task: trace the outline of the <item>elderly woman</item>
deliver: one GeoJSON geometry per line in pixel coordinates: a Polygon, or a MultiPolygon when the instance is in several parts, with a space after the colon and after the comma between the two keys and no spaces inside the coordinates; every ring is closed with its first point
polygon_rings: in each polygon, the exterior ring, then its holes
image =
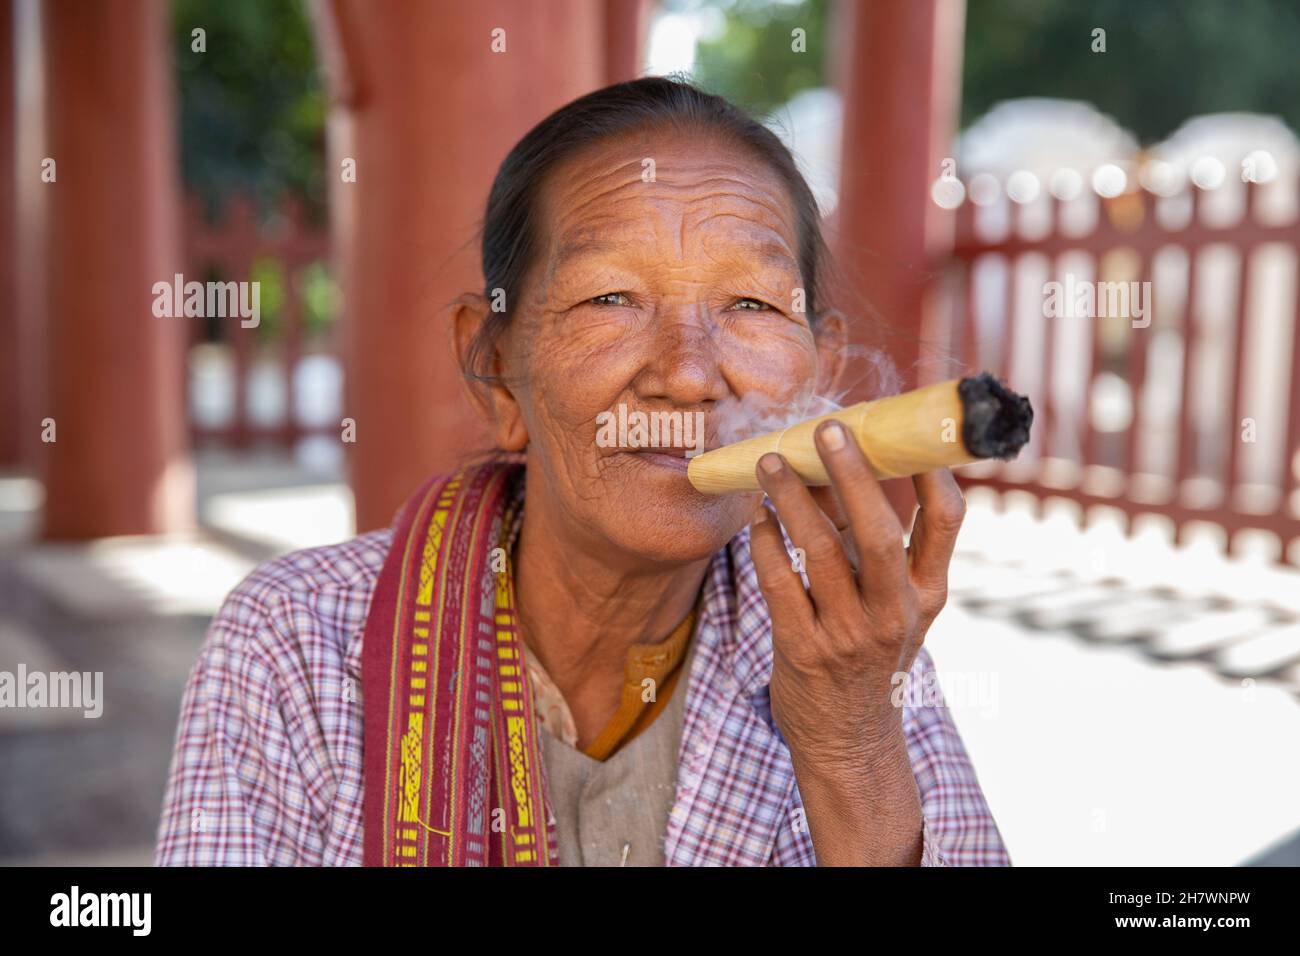
{"type": "Polygon", "coordinates": [[[825,255],[815,200],[780,140],[731,104],[678,81],[652,77],[609,87],[564,106],[529,132],[502,162],[488,201],[481,248],[485,289],[454,304],[453,339],[471,398],[499,448],[491,461],[427,481],[387,530],[287,556],[259,568],[231,594],[214,621],[186,689],[156,853],[159,865],[1008,865],[1007,855],[959,736],[941,700],[901,704],[899,680],[934,681],[923,635],[945,602],[946,572],[965,505],[948,471],[914,478],[920,506],[909,541],[853,437],[837,426],[823,426],[816,441],[834,485],[811,492],[776,453],[759,460],[760,492],[705,496],[688,483],[683,443],[635,447],[597,440],[613,409],[701,416],[708,446],[717,445],[720,410],[748,397],[779,406],[826,387],[836,375],[844,329],[822,304],[825,255]]]}

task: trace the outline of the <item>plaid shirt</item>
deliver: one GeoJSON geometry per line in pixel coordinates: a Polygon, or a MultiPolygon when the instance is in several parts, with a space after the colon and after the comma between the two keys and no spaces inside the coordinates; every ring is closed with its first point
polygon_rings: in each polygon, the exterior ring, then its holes
{"type": "MultiPolygon", "coordinates": [[[[214,619],[185,689],[155,851],[155,865],[361,865],[363,825],[361,649],[366,612],[392,536],[384,529],[335,545],[290,553],[258,568],[231,593],[214,619]]],[[[667,865],[815,865],[815,859],[787,746],[773,724],[768,693],[773,657],[770,623],[749,554],[747,528],[715,556],[707,573],[690,678],[678,691],[687,693],[678,762],[676,799],[669,817],[665,850],[667,865]]],[[[921,707],[904,703],[903,726],[923,813],[923,866],[1011,865],[949,710],[932,689],[921,707]]],[[[922,646],[910,675],[918,687],[935,688],[931,656],[922,646]]]]}

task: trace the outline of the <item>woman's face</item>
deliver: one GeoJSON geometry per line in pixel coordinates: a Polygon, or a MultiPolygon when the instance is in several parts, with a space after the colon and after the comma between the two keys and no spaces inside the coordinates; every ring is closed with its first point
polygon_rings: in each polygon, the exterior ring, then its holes
{"type": "MultiPolygon", "coordinates": [[[[716,552],[750,520],[761,494],[703,495],[686,478],[686,448],[628,447],[650,439],[629,427],[619,445],[620,404],[630,424],[653,413],[672,413],[658,421],[684,429],[703,421],[705,449],[721,444],[716,432],[727,408],[744,396],[780,404],[812,390],[820,366],[817,345],[802,306],[795,212],[781,180],[763,163],[717,136],[649,130],[597,144],[558,167],[544,184],[539,252],[500,350],[510,392],[503,413],[514,418],[513,435],[525,431],[528,451],[528,508],[546,507],[602,554],[664,564],[696,560],[716,552]]],[[[692,433],[659,434],[659,446],[692,443],[692,433]]]]}

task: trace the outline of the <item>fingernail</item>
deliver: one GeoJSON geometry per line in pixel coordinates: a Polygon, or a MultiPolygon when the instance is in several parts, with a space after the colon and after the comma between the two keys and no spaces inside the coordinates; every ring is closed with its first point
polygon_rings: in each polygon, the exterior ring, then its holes
{"type": "Polygon", "coordinates": [[[822,427],[822,441],[830,451],[838,451],[844,448],[846,444],[846,437],[844,429],[840,423],[833,421],[822,427]]]}
{"type": "Polygon", "coordinates": [[[764,471],[770,474],[774,474],[780,471],[782,466],[782,462],[780,456],[774,453],[767,453],[760,458],[760,465],[764,471]]]}
{"type": "Polygon", "coordinates": [[[757,524],[765,522],[768,520],[768,512],[766,506],[760,506],[752,522],[753,524],[757,524]]]}

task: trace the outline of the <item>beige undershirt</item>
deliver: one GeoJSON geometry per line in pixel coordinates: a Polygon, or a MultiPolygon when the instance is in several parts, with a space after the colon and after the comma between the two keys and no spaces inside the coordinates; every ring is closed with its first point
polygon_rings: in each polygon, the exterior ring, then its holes
{"type": "MultiPolygon", "coordinates": [[[[675,797],[677,761],[687,694],[687,680],[696,642],[691,638],[680,671],[680,686],[649,726],[603,761],[595,759],[564,740],[566,733],[576,742],[576,732],[562,698],[549,697],[547,706],[552,716],[545,724],[548,731],[542,734],[544,769],[557,838],[560,866],[662,866],[665,860],[664,847],[668,818],[675,797]]],[[[525,661],[530,657],[525,646],[525,661]]]]}

